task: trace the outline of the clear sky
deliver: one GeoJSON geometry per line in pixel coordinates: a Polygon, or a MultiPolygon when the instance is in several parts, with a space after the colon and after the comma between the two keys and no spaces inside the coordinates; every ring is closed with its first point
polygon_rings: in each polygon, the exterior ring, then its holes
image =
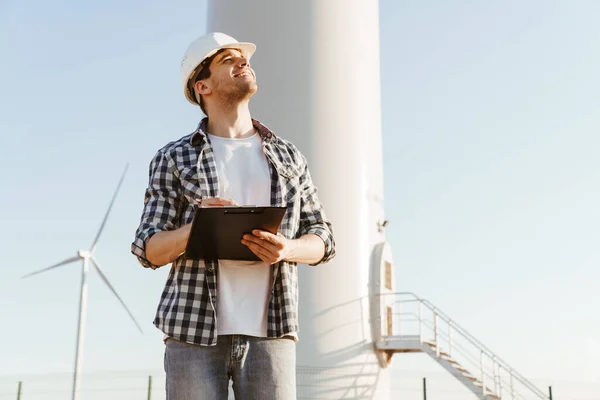
{"type": "MultiPolygon", "coordinates": [[[[391,223],[387,230],[396,262],[397,287],[429,299],[542,389],[552,384],[556,400],[600,400],[600,206],[599,148],[600,108],[600,2],[595,0],[423,1],[380,1],[382,104],[386,214],[391,223]]],[[[95,273],[90,274],[84,369],[87,398],[142,399],[148,375],[155,375],[156,398],[163,398],[161,334],[151,324],[168,269],[145,271],[128,251],[138,223],[150,157],[163,145],[192,131],[201,115],[183,99],[179,83],[179,61],[190,40],[205,32],[206,2],[191,0],[104,2],[0,0],[0,168],[3,172],[0,201],[5,229],[0,230],[0,399],[14,399],[18,380],[24,381],[24,399],[68,398],[74,354],[81,268],[76,264],[22,281],[20,276],[62,260],[90,246],[126,162],[131,165],[96,253],[101,266],[145,330],[142,336],[95,273]]],[[[397,398],[420,399],[421,378],[426,376],[436,399],[455,400],[472,398],[426,355],[395,356],[397,398]]]]}

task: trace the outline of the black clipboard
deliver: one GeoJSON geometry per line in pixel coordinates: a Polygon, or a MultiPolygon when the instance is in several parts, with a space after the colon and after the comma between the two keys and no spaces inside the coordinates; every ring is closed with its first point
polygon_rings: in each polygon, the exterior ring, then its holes
{"type": "Polygon", "coordinates": [[[200,260],[214,260],[221,259],[255,261],[260,261],[259,257],[254,254],[247,246],[241,243],[242,237],[245,233],[251,233],[254,228],[277,234],[287,207],[261,206],[243,206],[241,207],[200,207],[196,209],[190,233],[187,242],[184,257],[189,259],[200,260]]]}

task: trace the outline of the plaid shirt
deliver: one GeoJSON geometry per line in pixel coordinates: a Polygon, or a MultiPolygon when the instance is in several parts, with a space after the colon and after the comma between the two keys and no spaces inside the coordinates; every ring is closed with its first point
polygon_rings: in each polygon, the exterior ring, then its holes
{"type": "MultiPolygon", "coordinates": [[[[169,144],[159,150],[151,162],[149,170],[149,184],[145,194],[144,206],[140,224],[131,247],[132,252],[144,267],[156,269],[147,259],[145,249],[148,241],[156,232],[173,230],[193,221],[194,207],[201,198],[220,197],[216,163],[209,139],[205,133],[206,117],[195,132],[169,144]]],[[[277,136],[257,120],[252,121],[261,138],[264,152],[269,162],[271,177],[271,206],[288,206],[279,230],[287,239],[298,238],[306,234],[315,234],[325,242],[325,255],[317,264],[331,260],[335,256],[334,242],[331,225],[327,219],[312,182],[305,158],[293,144],[277,136]]],[[[170,337],[190,343],[201,345],[216,345],[218,332],[217,317],[217,290],[218,260],[199,261],[187,259],[182,255],[173,262],[153,324],[170,337]]],[[[272,265],[272,283],[268,309],[267,336],[273,338],[298,334],[298,276],[296,263],[282,261],[272,265]]]]}

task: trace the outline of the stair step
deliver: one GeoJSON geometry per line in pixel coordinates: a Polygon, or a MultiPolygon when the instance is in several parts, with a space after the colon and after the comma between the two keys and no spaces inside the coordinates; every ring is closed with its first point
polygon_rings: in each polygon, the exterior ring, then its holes
{"type": "MultiPolygon", "coordinates": [[[[451,364],[454,369],[460,372],[462,376],[474,382],[478,382],[478,378],[470,374],[470,372],[465,368],[457,361],[452,358],[447,352],[440,351],[440,358],[446,361],[451,364]]],[[[431,342],[423,342],[425,343],[434,348],[435,348],[435,344],[431,342]]],[[[481,387],[481,383],[477,386],[481,387]]]]}
{"type": "Polygon", "coordinates": [[[440,358],[444,359],[446,361],[452,365],[452,367],[462,372],[465,371],[466,373],[467,369],[462,366],[459,362],[452,358],[448,356],[441,356],[440,358]]]}
{"type": "MultiPolygon", "coordinates": [[[[491,389],[490,389],[486,387],[487,394],[485,395],[488,396],[498,398],[500,398],[499,397],[491,392],[491,389]]],[[[481,382],[478,380],[477,380],[473,382],[473,385],[477,387],[481,388],[482,386],[481,382]]]]}
{"type": "MultiPolygon", "coordinates": [[[[439,356],[443,359],[448,360],[446,361],[452,362],[453,360],[451,356],[446,352],[440,349],[439,354],[439,356]]],[[[424,341],[423,343],[431,347],[432,349],[433,350],[437,350],[437,346],[434,342],[424,341]]]]}
{"type": "Polygon", "coordinates": [[[457,363],[452,363],[454,368],[459,371],[464,372],[468,372],[468,370],[459,364],[457,363]]]}
{"type": "MultiPolygon", "coordinates": [[[[478,381],[478,379],[474,376],[467,372],[463,372],[462,375],[463,376],[468,379],[474,382],[478,381]]],[[[479,386],[481,386],[480,384],[479,386]]]]}
{"type": "MultiPolygon", "coordinates": [[[[448,354],[444,352],[440,352],[440,357],[452,365],[455,370],[459,371],[462,376],[467,379],[471,381],[474,385],[478,387],[482,387],[482,385],[478,378],[474,376],[465,368],[457,361],[451,358],[448,354]]],[[[486,395],[491,399],[496,399],[501,400],[498,396],[491,394],[486,395]]]]}

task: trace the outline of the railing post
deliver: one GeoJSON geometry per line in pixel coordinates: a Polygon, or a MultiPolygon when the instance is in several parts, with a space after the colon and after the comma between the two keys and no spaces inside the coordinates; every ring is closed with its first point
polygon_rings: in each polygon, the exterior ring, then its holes
{"type": "Polygon", "coordinates": [[[399,308],[398,315],[398,323],[397,321],[398,327],[398,335],[401,336],[402,336],[402,322],[401,324],[402,318],[402,301],[398,302],[398,310],[399,308]]]}
{"type": "Polygon", "coordinates": [[[422,308],[422,301],[419,301],[419,329],[420,343],[423,343],[423,327],[422,308]]]}
{"type": "Polygon", "coordinates": [[[500,391],[500,366],[496,361],[496,355],[492,356],[492,373],[494,377],[494,392],[497,396],[500,391]]]}
{"type": "Polygon", "coordinates": [[[552,386],[549,386],[549,400],[553,400],[552,390],[552,386]]]}
{"type": "Polygon", "coordinates": [[[485,373],[484,370],[484,353],[482,350],[480,353],[480,362],[481,374],[482,394],[482,399],[484,399],[485,400],[486,392],[485,373]]]}
{"type": "Polygon", "coordinates": [[[449,320],[448,325],[448,344],[449,348],[448,349],[448,354],[451,358],[452,354],[452,320],[449,320]]]}
{"type": "Polygon", "coordinates": [[[502,398],[502,379],[501,372],[502,366],[500,365],[498,365],[498,391],[497,393],[498,397],[502,398]]]}
{"type": "Polygon", "coordinates": [[[436,311],[434,314],[434,334],[436,349],[436,357],[438,357],[439,359],[440,353],[439,332],[438,329],[438,315],[436,311]]]}
{"type": "Polygon", "coordinates": [[[510,373],[510,386],[511,396],[511,400],[514,400],[515,398],[514,386],[513,375],[512,370],[510,373]]]}
{"type": "Polygon", "coordinates": [[[496,357],[494,356],[496,355],[492,356],[492,370],[494,387],[494,391],[497,395],[498,393],[498,381],[497,368],[498,366],[496,362],[496,357]]]}
{"type": "Polygon", "coordinates": [[[20,400],[21,398],[22,385],[22,381],[19,381],[18,385],[17,400],[20,400]]]}

